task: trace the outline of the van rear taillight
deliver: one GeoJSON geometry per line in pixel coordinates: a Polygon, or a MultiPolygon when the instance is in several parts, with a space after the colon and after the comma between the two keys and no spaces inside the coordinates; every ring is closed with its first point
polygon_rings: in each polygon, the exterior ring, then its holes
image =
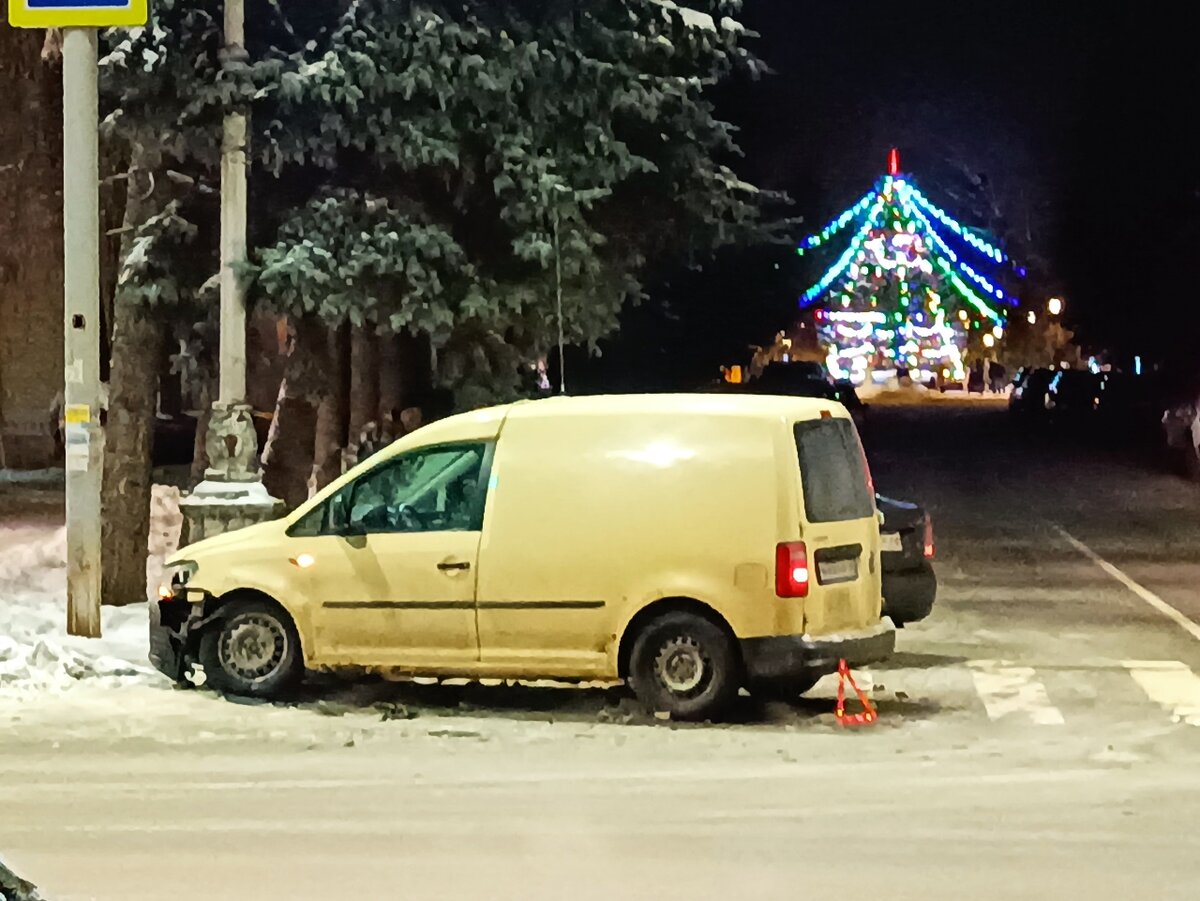
{"type": "Polygon", "coordinates": [[[781,598],[803,598],[808,596],[810,580],[809,564],[806,545],[803,541],[777,544],[776,563],[776,593],[781,598]]]}
{"type": "Polygon", "coordinates": [[[934,534],[931,517],[927,515],[925,519],[925,523],[923,541],[923,551],[925,559],[933,559],[935,555],[935,547],[934,534]]]}

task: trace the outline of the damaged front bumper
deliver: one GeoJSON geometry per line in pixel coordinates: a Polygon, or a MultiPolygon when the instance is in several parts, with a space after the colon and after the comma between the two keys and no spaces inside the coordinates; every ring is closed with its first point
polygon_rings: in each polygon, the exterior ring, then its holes
{"type": "Polygon", "coordinates": [[[186,683],[191,663],[194,658],[201,631],[212,618],[204,618],[204,592],[180,590],[168,598],[162,598],[151,603],[149,619],[149,659],[152,665],[166,676],[179,683],[186,683]],[[198,600],[192,600],[190,595],[196,595],[198,600]]]}

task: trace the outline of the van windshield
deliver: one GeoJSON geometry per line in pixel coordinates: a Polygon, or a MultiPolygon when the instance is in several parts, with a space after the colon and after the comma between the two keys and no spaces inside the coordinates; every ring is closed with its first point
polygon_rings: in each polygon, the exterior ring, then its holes
{"type": "Polygon", "coordinates": [[[804,500],[808,521],[818,523],[862,519],[875,515],[874,504],[868,486],[863,454],[851,422],[845,419],[819,419],[795,424],[794,430],[803,488],[804,500]]]}

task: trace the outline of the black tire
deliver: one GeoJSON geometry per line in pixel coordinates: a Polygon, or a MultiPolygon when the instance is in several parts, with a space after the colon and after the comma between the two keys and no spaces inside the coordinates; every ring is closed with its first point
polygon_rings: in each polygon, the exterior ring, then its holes
{"type": "Polygon", "coordinates": [[[199,647],[199,660],[204,669],[206,684],[223,694],[269,699],[282,698],[298,684],[303,674],[303,662],[298,634],[291,618],[277,603],[262,598],[231,601],[224,609],[221,616],[202,636],[199,647]]]}
{"type": "Polygon", "coordinates": [[[636,637],[630,659],[630,675],[633,689],[639,700],[653,713],[667,712],[674,720],[701,721],[719,718],[736,698],[741,680],[739,659],[733,639],[725,630],[702,616],[684,611],[666,613],[647,624],[636,637]]]}
{"type": "Polygon", "coordinates": [[[750,686],[751,696],[761,701],[779,701],[791,703],[796,701],[804,694],[812,689],[820,681],[821,675],[810,675],[796,677],[785,680],[778,680],[755,683],[750,686]]]}

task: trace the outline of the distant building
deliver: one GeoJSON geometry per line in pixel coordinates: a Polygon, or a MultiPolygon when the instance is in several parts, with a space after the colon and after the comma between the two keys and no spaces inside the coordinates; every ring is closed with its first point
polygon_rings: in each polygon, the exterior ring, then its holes
{"type": "Polygon", "coordinates": [[[5,98],[6,112],[0,127],[0,466],[35,467],[49,465],[55,457],[55,400],[63,386],[62,274],[61,69],[41,61],[42,33],[0,27],[0,90],[5,98]]]}

